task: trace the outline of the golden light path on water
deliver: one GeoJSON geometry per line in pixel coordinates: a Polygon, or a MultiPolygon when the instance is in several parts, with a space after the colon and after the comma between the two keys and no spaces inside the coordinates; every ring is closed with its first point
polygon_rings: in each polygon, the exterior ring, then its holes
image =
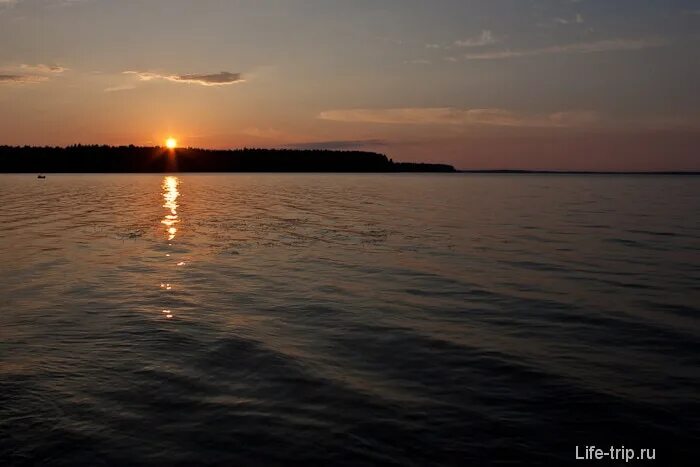
{"type": "MultiPolygon", "coordinates": [[[[177,225],[180,221],[177,210],[179,206],[177,201],[180,196],[180,192],[178,191],[179,179],[174,176],[166,176],[163,181],[162,185],[164,202],[163,206],[167,211],[161,223],[165,226],[165,233],[170,246],[175,239],[177,234],[177,225]]],[[[168,320],[174,317],[170,309],[163,309],[162,312],[168,320]]],[[[169,283],[161,283],[160,287],[166,291],[170,291],[173,286],[169,283]]],[[[178,266],[184,265],[184,262],[179,262],[178,266]]],[[[170,253],[166,253],[166,257],[171,257],[170,253]]]]}
{"type": "Polygon", "coordinates": [[[175,239],[177,231],[176,225],[179,221],[177,210],[178,207],[177,200],[180,195],[178,190],[179,180],[177,177],[169,176],[164,179],[162,186],[163,190],[164,203],[163,207],[169,210],[169,212],[160,223],[166,225],[166,232],[168,236],[168,240],[171,241],[175,239]]]}

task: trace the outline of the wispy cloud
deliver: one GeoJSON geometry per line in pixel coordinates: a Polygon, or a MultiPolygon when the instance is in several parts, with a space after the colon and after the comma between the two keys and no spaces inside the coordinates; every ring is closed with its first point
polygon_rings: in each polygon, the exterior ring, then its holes
{"type": "Polygon", "coordinates": [[[40,73],[62,73],[69,70],[66,68],[58,65],[54,65],[38,64],[34,65],[22,64],[19,68],[25,71],[40,73]]]}
{"type": "Polygon", "coordinates": [[[32,84],[37,83],[48,80],[47,76],[33,75],[27,75],[5,74],[0,74],[0,84],[32,84]]]}
{"type": "Polygon", "coordinates": [[[700,115],[679,115],[675,116],[653,115],[638,115],[623,117],[614,117],[591,110],[569,110],[550,113],[526,113],[503,109],[467,109],[434,107],[415,108],[355,109],[328,110],[318,115],[320,119],[337,122],[394,125],[437,125],[458,127],[477,126],[507,127],[514,128],[605,129],[684,130],[691,129],[695,131],[700,128],[700,115]]]}
{"type": "Polygon", "coordinates": [[[529,115],[502,109],[469,109],[447,108],[396,108],[392,109],[360,109],[332,110],[323,112],[319,115],[320,119],[332,121],[353,123],[396,124],[427,125],[483,125],[517,127],[575,127],[588,126],[600,122],[600,117],[598,113],[590,111],[570,111],[541,115],[529,115]]]}
{"type": "MultiPolygon", "coordinates": [[[[87,2],[91,0],[46,0],[43,6],[48,8],[72,6],[77,4],[87,2]]],[[[22,2],[24,0],[0,0],[0,10],[14,6],[22,2]]]]}
{"type": "Polygon", "coordinates": [[[616,39],[560,45],[556,45],[547,47],[530,49],[508,50],[474,53],[468,53],[462,56],[463,59],[470,60],[494,60],[533,56],[572,53],[592,53],[639,50],[651,48],[662,47],[671,44],[670,40],[663,38],[648,38],[644,39],[616,39]]]}
{"type": "Polygon", "coordinates": [[[295,149],[300,149],[321,150],[325,149],[334,150],[344,150],[363,149],[376,147],[380,147],[388,145],[387,141],[380,139],[369,139],[367,140],[347,140],[325,141],[306,142],[289,144],[284,147],[295,149]]]}
{"type": "Polygon", "coordinates": [[[572,24],[582,24],[585,22],[583,16],[580,14],[576,14],[576,16],[572,19],[561,18],[561,17],[554,18],[554,22],[565,25],[572,24]]]}
{"type": "Polygon", "coordinates": [[[127,84],[125,85],[118,85],[106,88],[104,91],[107,92],[117,92],[122,91],[131,90],[136,88],[137,87],[131,84],[127,84]]]}
{"type": "Polygon", "coordinates": [[[64,72],[68,69],[57,65],[49,65],[39,64],[35,65],[21,64],[22,65],[5,66],[0,69],[0,84],[33,84],[48,81],[52,75],[64,72]]]}
{"type": "Polygon", "coordinates": [[[137,76],[141,81],[164,80],[177,83],[192,84],[196,84],[206,86],[220,86],[236,84],[245,82],[241,73],[222,72],[211,74],[168,75],[150,72],[126,71],[122,73],[137,76]]]}
{"type": "Polygon", "coordinates": [[[54,0],[51,5],[58,6],[72,6],[77,4],[84,3],[91,1],[92,0],[54,0]]]}
{"type": "Polygon", "coordinates": [[[458,40],[448,44],[431,43],[425,44],[425,49],[440,49],[449,50],[455,48],[475,48],[487,46],[501,42],[501,39],[495,36],[491,30],[483,30],[478,35],[458,40]]]}
{"type": "Polygon", "coordinates": [[[493,35],[492,31],[488,30],[483,30],[480,35],[470,38],[455,41],[454,44],[457,47],[469,48],[474,47],[480,47],[493,44],[499,42],[497,38],[493,35]]]}
{"type": "Polygon", "coordinates": [[[428,65],[432,63],[430,60],[424,59],[414,59],[412,60],[408,60],[404,62],[405,64],[420,65],[428,65]]]}
{"type": "Polygon", "coordinates": [[[215,74],[194,74],[177,76],[174,81],[193,84],[199,84],[208,86],[227,85],[244,82],[241,73],[220,72],[215,74]]]}

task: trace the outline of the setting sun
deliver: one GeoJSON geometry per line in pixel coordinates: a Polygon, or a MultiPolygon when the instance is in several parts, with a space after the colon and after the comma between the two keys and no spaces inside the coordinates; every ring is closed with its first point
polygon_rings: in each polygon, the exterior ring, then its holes
{"type": "Polygon", "coordinates": [[[177,140],[171,137],[166,140],[166,147],[170,149],[175,149],[177,146],[177,140]]]}

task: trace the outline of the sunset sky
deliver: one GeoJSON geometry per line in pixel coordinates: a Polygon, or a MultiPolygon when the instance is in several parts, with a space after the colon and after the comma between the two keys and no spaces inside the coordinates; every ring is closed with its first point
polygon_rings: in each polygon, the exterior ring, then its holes
{"type": "Polygon", "coordinates": [[[463,168],[588,169],[601,170],[700,170],[700,0],[71,0],[0,0],[0,144],[64,145],[80,143],[156,145],[173,135],[181,145],[211,148],[254,146],[377,150],[397,160],[444,162],[463,168]]]}

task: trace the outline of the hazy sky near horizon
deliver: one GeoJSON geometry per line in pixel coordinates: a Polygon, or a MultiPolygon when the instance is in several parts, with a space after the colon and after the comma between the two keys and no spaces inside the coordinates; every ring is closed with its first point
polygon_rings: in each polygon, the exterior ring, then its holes
{"type": "Polygon", "coordinates": [[[398,160],[446,162],[464,168],[588,169],[603,170],[700,170],[700,53],[700,1],[682,0],[65,0],[0,0],[0,144],[64,145],[73,143],[160,144],[171,134],[183,145],[202,147],[280,146],[378,150],[398,160]]]}

